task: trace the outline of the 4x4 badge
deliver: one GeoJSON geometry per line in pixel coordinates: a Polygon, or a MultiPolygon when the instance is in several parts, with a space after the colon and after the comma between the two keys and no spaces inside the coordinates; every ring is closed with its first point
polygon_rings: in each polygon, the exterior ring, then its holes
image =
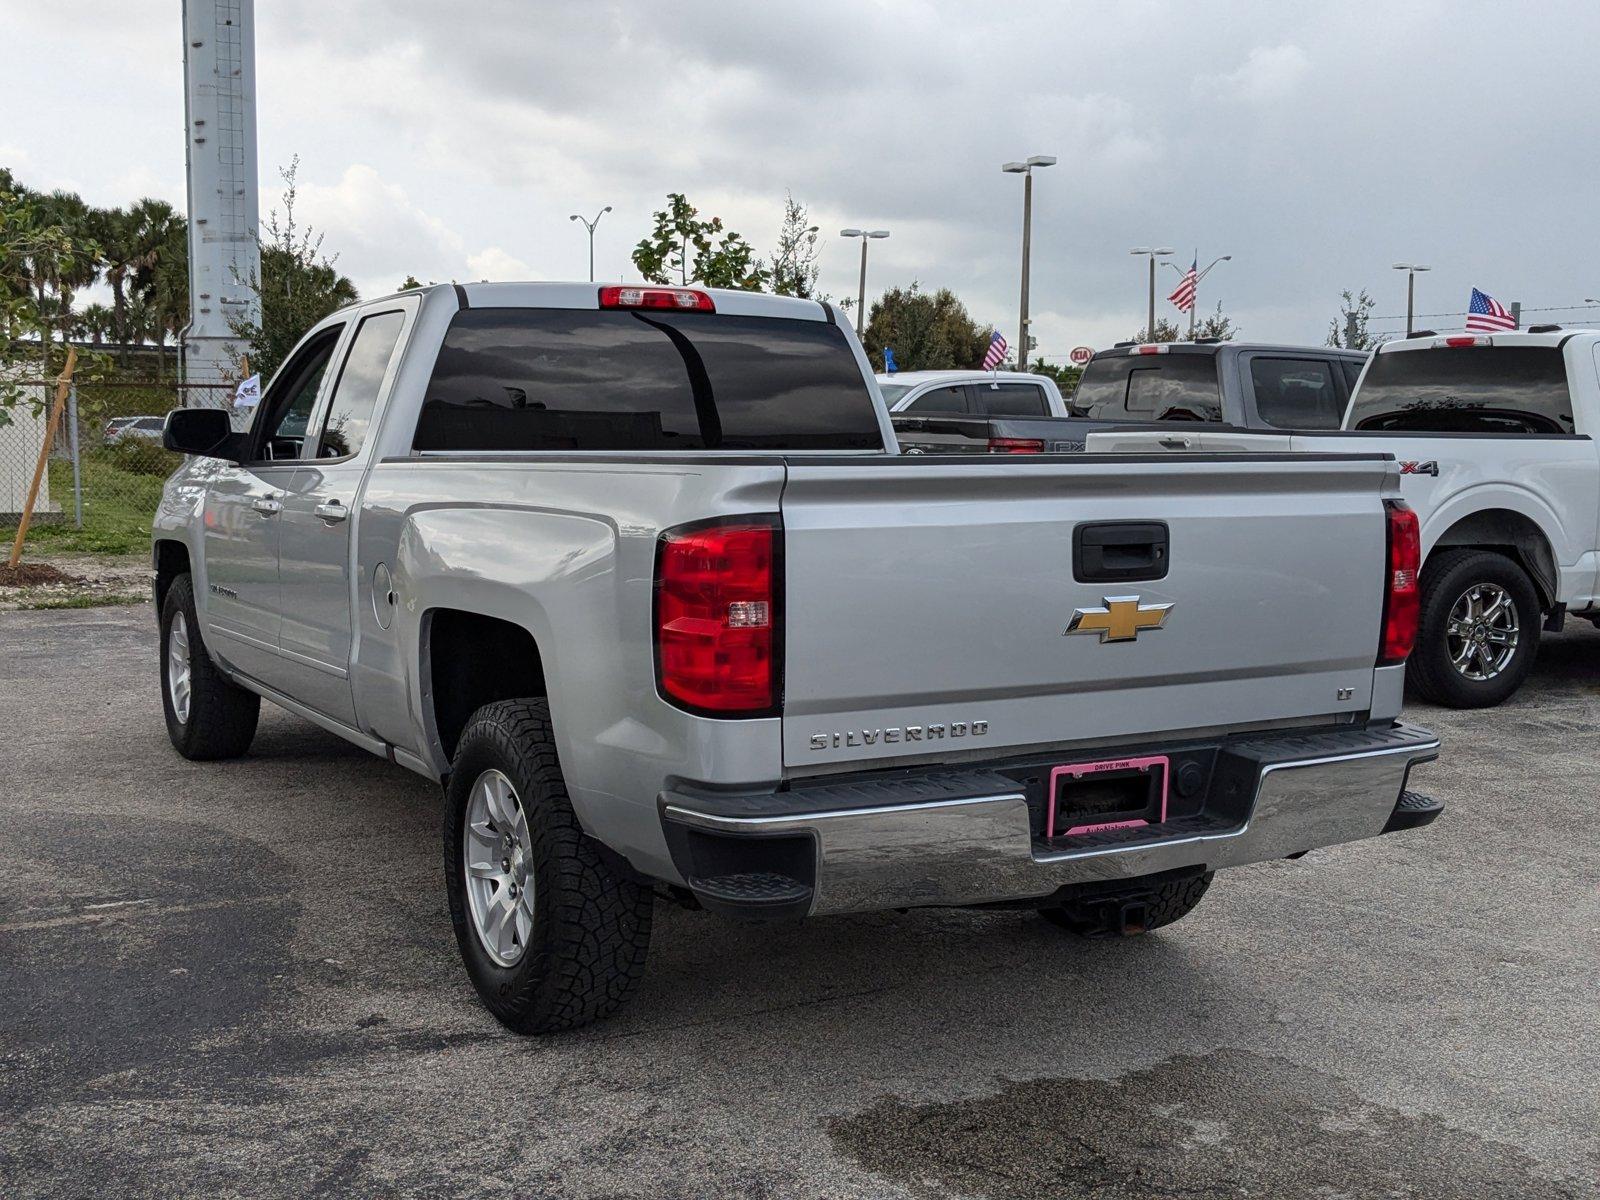
{"type": "Polygon", "coordinates": [[[1135,640],[1141,630],[1161,628],[1173,607],[1173,603],[1142,605],[1138,596],[1103,598],[1104,607],[1079,608],[1075,611],[1064,634],[1087,633],[1099,633],[1101,642],[1135,640]]]}

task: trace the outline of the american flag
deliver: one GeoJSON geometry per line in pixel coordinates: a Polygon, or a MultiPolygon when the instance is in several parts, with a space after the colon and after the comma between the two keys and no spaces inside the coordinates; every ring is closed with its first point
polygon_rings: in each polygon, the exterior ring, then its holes
{"type": "Polygon", "coordinates": [[[1465,327],[1466,332],[1490,332],[1515,330],[1517,322],[1496,299],[1473,287],[1465,327]]]}
{"type": "Polygon", "coordinates": [[[998,331],[994,331],[992,336],[989,348],[982,362],[982,369],[989,370],[994,370],[1003,362],[1008,346],[1005,337],[998,331]]]}
{"type": "Polygon", "coordinates": [[[1176,289],[1168,298],[1180,311],[1186,313],[1192,310],[1195,302],[1197,286],[1197,258],[1180,281],[1176,289]]]}

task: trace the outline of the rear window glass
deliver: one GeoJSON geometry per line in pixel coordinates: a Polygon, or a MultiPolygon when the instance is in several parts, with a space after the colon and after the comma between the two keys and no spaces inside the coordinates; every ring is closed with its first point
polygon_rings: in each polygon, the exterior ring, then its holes
{"type": "Polygon", "coordinates": [[[1521,347],[1432,348],[1376,354],[1354,398],[1350,428],[1360,430],[1569,434],[1574,432],[1573,410],[1563,356],[1559,347],[1521,347]]]}
{"type": "Polygon", "coordinates": [[[481,308],[458,313],[447,332],[426,395],[414,442],[418,450],[562,450],[883,449],[883,442],[870,392],[841,329],[826,323],[790,319],[663,312],[481,308]]]}
{"type": "Polygon", "coordinates": [[[1000,383],[975,385],[973,394],[979,411],[989,415],[1032,417],[1048,416],[1047,402],[1042,387],[1031,384],[1000,383]]]}
{"type": "Polygon", "coordinates": [[[1268,425],[1282,429],[1337,429],[1343,415],[1341,399],[1333,374],[1336,365],[1327,361],[1256,356],[1250,362],[1250,379],[1259,417],[1268,425]]]}
{"type": "Polygon", "coordinates": [[[1096,419],[1147,421],[1177,419],[1221,421],[1222,415],[1215,354],[1169,353],[1093,359],[1086,367],[1074,397],[1074,408],[1096,419]]]}

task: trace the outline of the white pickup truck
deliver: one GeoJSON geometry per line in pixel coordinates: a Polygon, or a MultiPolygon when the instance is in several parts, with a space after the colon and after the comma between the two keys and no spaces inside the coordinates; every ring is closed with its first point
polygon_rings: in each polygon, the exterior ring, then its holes
{"type": "Polygon", "coordinates": [[[1536,326],[1526,332],[1418,336],[1381,345],[1358,379],[1341,431],[1273,434],[1223,431],[1115,432],[1091,435],[1087,446],[1095,452],[1206,451],[1386,451],[1400,461],[1401,493],[1420,519],[1423,555],[1420,627],[1408,677],[1423,698],[1459,708],[1498,705],[1519,687],[1534,662],[1541,628],[1557,630],[1568,613],[1600,624],[1600,364],[1600,333],[1536,326]]]}
{"type": "Polygon", "coordinates": [[[748,293],[580,284],[442,286],[370,301],[327,317],[289,355],[243,433],[218,409],[169,414],[164,444],[193,456],[169,481],[153,525],[163,701],[172,744],[193,760],[245,754],[264,698],[444,786],[445,885],[462,960],[486,1007],[521,1032],[572,1027],[615,1009],[642,973],[656,897],[757,919],[924,906],[1017,905],[1078,933],[1131,934],[1171,923],[1198,904],[1215,871],[1427,823],[1441,806],[1405,789],[1410,768],[1438,753],[1434,735],[1397,722],[1416,599],[1417,529],[1386,455],[902,457],[860,344],[827,304],[748,293]]]}

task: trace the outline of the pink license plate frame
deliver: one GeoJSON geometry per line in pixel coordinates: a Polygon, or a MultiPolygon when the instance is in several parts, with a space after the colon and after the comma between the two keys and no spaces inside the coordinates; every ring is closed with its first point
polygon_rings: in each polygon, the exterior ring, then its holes
{"type": "MultiPolygon", "coordinates": [[[[1050,773],[1047,801],[1046,839],[1057,837],[1055,822],[1059,781],[1063,778],[1079,779],[1111,771],[1142,770],[1147,771],[1157,766],[1161,767],[1161,779],[1158,823],[1166,820],[1170,779],[1170,756],[1158,755],[1056,766],[1050,773]]],[[[1095,822],[1069,827],[1058,836],[1072,836],[1112,829],[1145,826],[1151,823],[1142,817],[1104,822],[1095,822]]]]}

